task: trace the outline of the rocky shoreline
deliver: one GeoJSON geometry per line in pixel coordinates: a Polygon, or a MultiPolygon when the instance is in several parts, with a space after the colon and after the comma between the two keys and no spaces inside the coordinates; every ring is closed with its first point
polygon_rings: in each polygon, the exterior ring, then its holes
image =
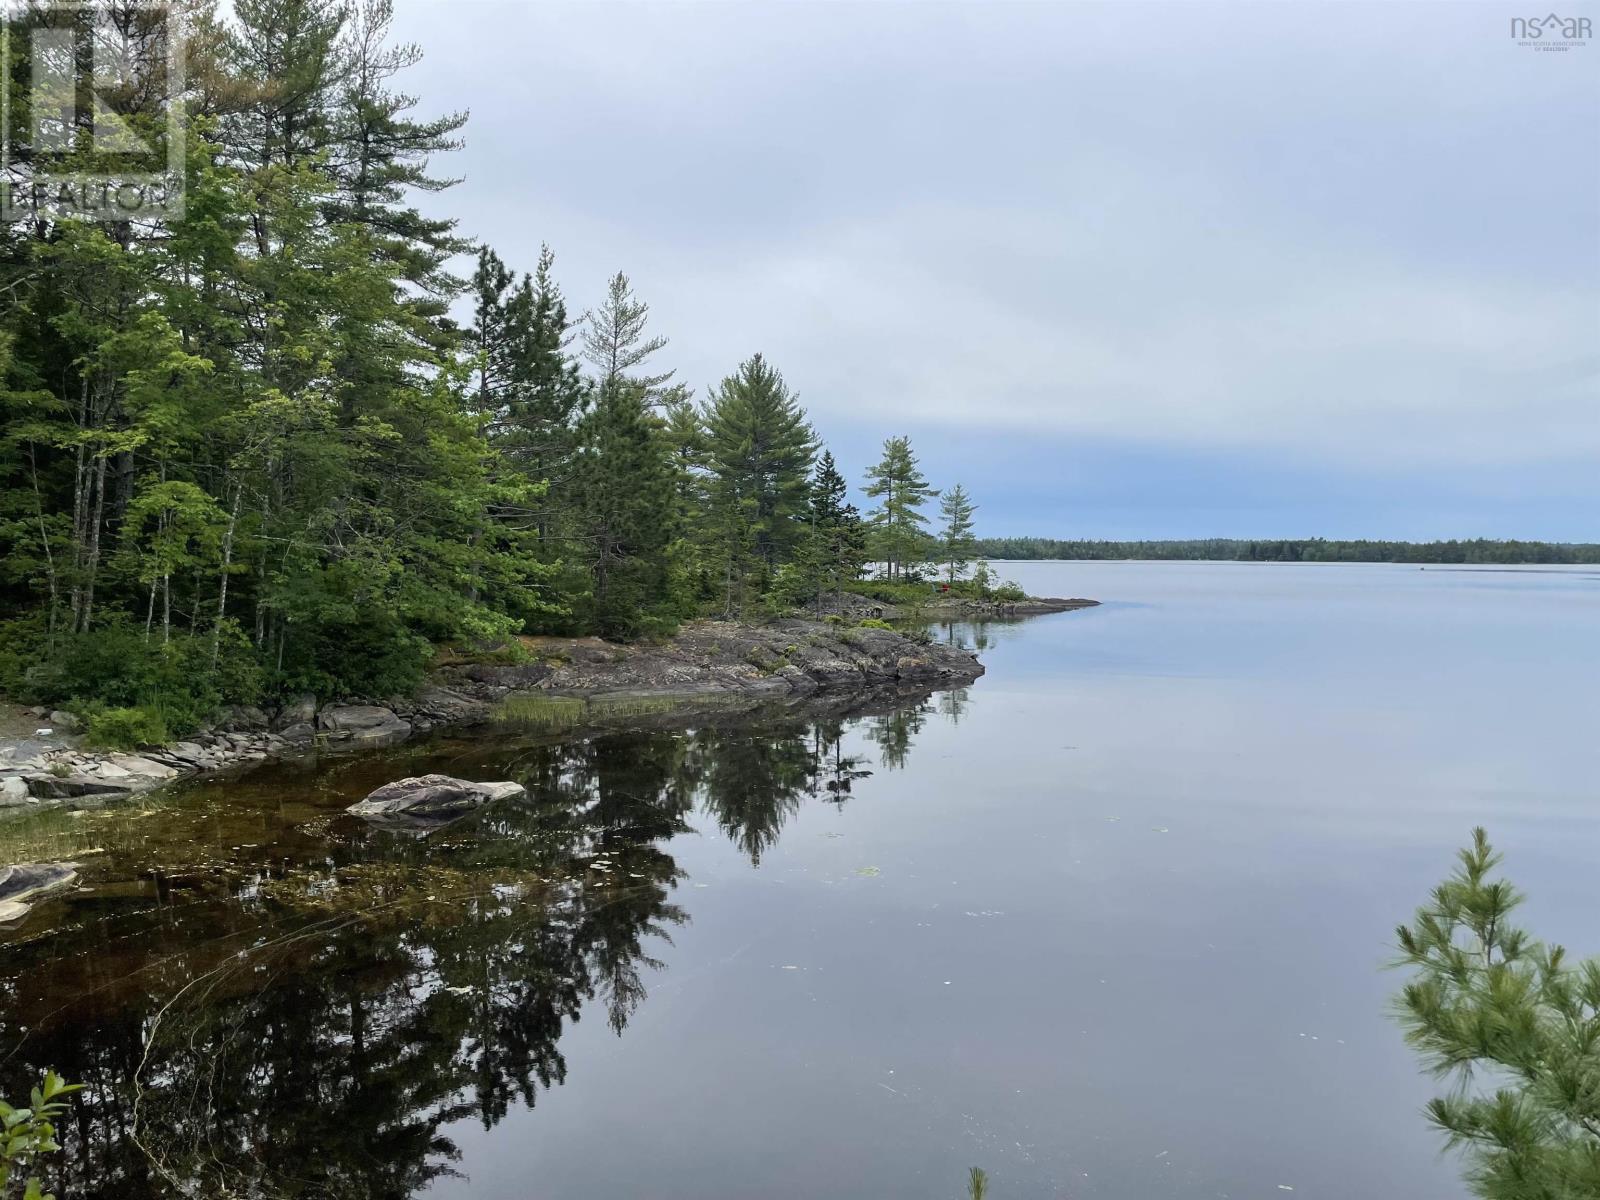
{"type": "MultiPolygon", "coordinates": [[[[824,621],[790,618],[759,625],[714,621],[691,622],[663,643],[619,645],[592,638],[524,638],[500,661],[448,662],[436,668],[414,696],[319,703],[303,695],[274,712],[251,708],[231,708],[221,725],[172,744],[125,753],[87,749],[74,734],[0,741],[0,813],[49,807],[83,807],[120,799],[191,776],[241,770],[268,761],[322,752],[390,745],[436,729],[506,722],[562,720],[593,727],[637,718],[642,713],[748,707],[821,695],[948,688],[973,681],[985,671],[973,652],[886,628],[859,625],[839,618],[824,621]]],[[[1079,601],[1030,601],[1033,612],[1060,612],[1094,603],[1079,601]]]]}

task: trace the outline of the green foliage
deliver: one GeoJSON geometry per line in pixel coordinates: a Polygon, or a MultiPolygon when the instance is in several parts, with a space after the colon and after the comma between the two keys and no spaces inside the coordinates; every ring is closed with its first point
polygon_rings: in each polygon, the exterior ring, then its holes
{"type": "Polygon", "coordinates": [[[976,551],[987,557],[1008,560],[1060,559],[1065,560],[1169,560],[1355,562],[1438,564],[1467,563],[1526,564],[1600,564],[1600,544],[1577,544],[1477,539],[1419,543],[1373,540],[1279,539],[1221,539],[1130,541],[1065,540],[1033,537],[979,538],[976,551]]]}
{"type": "Polygon", "coordinates": [[[972,1167],[969,1172],[968,1189],[969,1200],[986,1200],[987,1194],[987,1176],[985,1171],[977,1167],[972,1167]]]}
{"type": "Polygon", "coordinates": [[[1414,973],[1398,997],[1398,1014],[1407,1039],[1433,1073],[1458,1084],[1451,1094],[1430,1102],[1428,1117],[1467,1158],[1467,1178],[1475,1194],[1487,1200],[1579,1200],[1600,1195],[1600,958],[1570,964],[1561,946],[1546,946],[1509,922],[1522,897],[1507,881],[1489,879],[1500,859],[1479,827],[1453,876],[1437,887],[1412,924],[1397,929],[1402,964],[1414,973]]]}
{"type": "Polygon", "coordinates": [[[141,709],[160,722],[170,736],[180,736],[207,722],[220,705],[253,703],[262,696],[262,674],[247,640],[234,625],[225,626],[214,648],[211,636],[179,635],[164,643],[156,631],[145,632],[133,619],[119,615],[85,634],[52,639],[39,616],[0,626],[0,689],[27,702],[62,705],[89,715],[107,709],[141,709]]]}
{"type": "Polygon", "coordinates": [[[87,740],[90,745],[113,749],[128,750],[147,745],[163,745],[171,736],[162,713],[157,709],[149,707],[120,707],[116,708],[101,708],[87,712],[87,740]]]}
{"type": "Polygon", "coordinates": [[[54,1200],[53,1194],[43,1192],[41,1181],[33,1173],[39,1157],[59,1151],[54,1123],[68,1108],[61,1098],[80,1089],[82,1085],[68,1085],[52,1071],[47,1071],[40,1086],[32,1089],[28,1107],[18,1108],[0,1100],[0,1198],[15,1197],[20,1183],[22,1200],[54,1200]]]}
{"type": "Polygon", "coordinates": [[[628,637],[670,626],[675,614],[666,554],[672,540],[673,476],[666,445],[646,413],[642,388],[635,384],[604,384],[594,411],[585,422],[584,448],[577,462],[575,493],[578,519],[591,572],[592,589],[581,605],[593,628],[606,637],[628,637]]]}
{"type": "Polygon", "coordinates": [[[939,537],[940,560],[945,565],[947,582],[953,586],[975,553],[976,542],[973,536],[973,518],[976,508],[963,487],[958,483],[941,497],[940,508],[943,524],[939,537]]]}
{"type": "Polygon", "coordinates": [[[857,622],[857,628],[892,630],[893,626],[881,619],[875,618],[865,618],[857,622]]]}
{"type": "MultiPolygon", "coordinates": [[[[689,616],[719,612],[757,618],[846,589],[863,569],[864,528],[830,455],[816,464],[819,439],[779,370],[758,354],[746,360],[700,405],[656,358],[667,346],[625,274],[614,275],[594,312],[570,315],[548,246],[522,273],[484,246],[468,281],[449,265],[470,248],[452,218],[423,215],[416,196],[450,188],[433,161],[459,147],[465,113],[425,116],[397,82],[422,53],[392,40],[392,0],[237,0],[218,24],[196,30],[195,93],[211,98],[188,124],[184,218],[140,224],[41,215],[0,235],[6,306],[0,317],[0,691],[93,712],[108,744],[188,732],[226,705],[301,692],[382,699],[414,688],[437,645],[503,644],[520,633],[596,633],[615,638],[663,637],[689,616]]],[[[869,493],[881,500],[875,535],[896,583],[914,579],[928,542],[919,506],[931,495],[904,438],[892,440],[869,493]]],[[[162,95],[160,74],[125,80],[116,104],[162,95]]],[[[135,55],[130,71],[157,71],[162,55],[135,55]]],[[[119,115],[159,127],[146,110],[119,115]]]]}
{"type": "Polygon", "coordinates": [[[781,562],[790,557],[806,533],[809,495],[808,476],[817,446],[816,436],[779,372],[758,353],[742,363],[734,374],[724,378],[711,398],[704,417],[704,445],[716,549],[725,580],[724,612],[743,612],[754,594],[767,591],[781,562]]]}
{"type": "Polygon", "coordinates": [[[780,580],[780,586],[787,585],[785,598],[792,604],[812,603],[821,612],[826,592],[841,593],[860,575],[866,553],[866,530],[857,508],[847,501],[847,486],[830,452],[824,451],[818,462],[803,516],[804,530],[788,576],[780,580]]]}
{"type": "Polygon", "coordinates": [[[882,458],[869,471],[865,493],[881,503],[867,514],[873,537],[869,544],[872,554],[886,565],[887,576],[891,581],[913,576],[915,566],[927,557],[929,537],[924,527],[927,519],[921,509],[927,500],[938,495],[922,474],[908,437],[899,436],[884,441],[882,458]]]}

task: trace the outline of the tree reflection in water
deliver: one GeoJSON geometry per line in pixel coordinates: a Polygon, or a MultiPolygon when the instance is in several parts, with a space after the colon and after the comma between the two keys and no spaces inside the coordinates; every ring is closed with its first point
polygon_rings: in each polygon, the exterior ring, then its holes
{"type": "MultiPolygon", "coordinates": [[[[368,785],[347,779],[310,822],[281,795],[309,781],[266,776],[231,786],[216,811],[240,816],[237,827],[199,816],[164,845],[149,838],[101,865],[50,932],[0,948],[0,1095],[47,1066],[84,1083],[53,1179],[71,1197],[102,1200],[178,1194],[403,1199],[452,1170],[460,1158],[447,1127],[468,1118],[492,1128],[517,1102],[529,1107],[567,1075],[559,1044],[565,1026],[596,1004],[619,1035],[645,996],[644,976],[687,915],[671,899],[682,874],[666,847],[700,808],[756,865],[809,796],[842,805],[870,770],[844,747],[855,721],[833,716],[605,735],[565,744],[479,749],[472,774],[524,781],[529,800],[502,804],[423,839],[374,830],[328,810],[368,785]]],[[[900,767],[933,707],[915,702],[863,722],[886,767],[900,767]]],[[[460,769],[462,753],[443,763],[408,759],[403,771],[460,769]]],[[[308,782],[327,790],[328,770],[308,782]]]]}

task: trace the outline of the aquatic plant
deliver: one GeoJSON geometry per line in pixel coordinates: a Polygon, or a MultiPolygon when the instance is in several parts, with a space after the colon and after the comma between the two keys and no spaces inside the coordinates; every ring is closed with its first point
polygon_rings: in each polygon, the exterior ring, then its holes
{"type": "Polygon", "coordinates": [[[1508,919],[1524,898],[1508,881],[1488,879],[1501,860],[1479,827],[1453,875],[1435,889],[1410,926],[1399,926],[1400,964],[1416,972],[1397,998],[1397,1011],[1407,1039],[1435,1075],[1458,1082],[1452,1094],[1429,1102],[1427,1116],[1446,1136],[1449,1147],[1466,1153],[1468,1185],[1483,1200],[1573,1200],[1600,1195],[1600,957],[1569,965],[1563,947],[1539,943],[1508,919]],[[1474,1080],[1492,1081],[1493,1093],[1473,1089],[1474,1080]]]}
{"type": "Polygon", "coordinates": [[[587,707],[583,698],[535,695],[513,695],[505,698],[494,712],[494,720],[500,723],[525,725],[555,729],[567,728],[578,723],[584,715],[587,707]]]}
{"type": "Polygon", "coordinates": [[[498,706],[492,718],[498,723],[559,732],[591,724],[599,725],[691,711],[697,712],[747,708],[750,702],[749,698],[737,692],[677,695],[632,695],[577,697],[528,694],[508,696],[498,706]]]}

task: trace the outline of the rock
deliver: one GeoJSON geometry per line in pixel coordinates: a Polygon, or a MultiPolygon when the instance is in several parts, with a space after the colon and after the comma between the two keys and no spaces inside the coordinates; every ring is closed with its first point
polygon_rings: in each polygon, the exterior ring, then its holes
{"type": "Polygon", "coordinates": [[[316,727],[308,722],[284,727],[279,735],[285,743],[308,744],[314,741],[317,733],[316,727]]]}
{"type": "Polygon", "coordinates": [[[312,723],[316,717],[317,705],[315,696],[307,693],[285,704],[280,710],[271,724],[274,729],[283,730],[296,725],[312,723]]]}
{"type": "Polygon", "coordinates": [[[83,726],[81,721],[72,714],[61,710],[57,710],[50,713],[48,719],[55,730],[62,733],[71,734],[81,732],[83,726]]]}
{"type": "Polygon", "coordinates": [[[118,754],[107,756],[105,765],[117,768],[131,776],[163,781],[174,778],[179,772],[167,765],[142,756],[118,754]]]}
{"type": "Polygon", "coordinates": [[[75,863],[51,863],[47,864],[25,863],[0,868],[0,922],[14,921],[27,914],[33,903],[49,895],[69,888],[77,882],[78,876],[75,863]]]}
{"type": "Polygon", "coordinates": [[[444,823],[492,801],[526,796],[525,788],[514,782],[472,782],[440,774],[401,779],[378,788],[361,801],[349,807],[348,812],[377,822],[422,823],[444,823]]]}
{"type": "Polygon", "coordinates": [[[42,718],[47,716],[49,710],[44,706],[40,705],[38,706],[32,706],[26,710],[30,715],[37,718],[42,718]]]}
{"type": "Polygon", "coordinates": [[[28,804],[30,797],[29,788],[24,778],[17,776],[0,777],[0,808],[15,807],[28,804]]]}
{"type": "MultiPolygon", "coordinates": [[[[451,721],[487,715],[487,706],[479,701],[447,688],[430,685],[420,689],[414,700],[415,711],[430,718],[451,721]]],[[[544,677],[548,677],[549,669],[545,668],[544,677]]]]}
{"type": "Polygon", "coordinates": [[[47,773],[36,773],[25,776],[30,795],[43,799],[67,799],[89,797],[121,797],[131,795],[132,789],[126,785],[81,775],[58,776],[47,773]]]}
{"type": "Polygon", "coordinates": [[[164,754],[167,758],[195,764],[205,760],[209,757],[205,749],[195,742],[189,741],[180,741],[165,747],[164,754]]]}
{"type": "Polygon", "coordinates": [[[411,726],[388,708],[365,705],[327,706],[317,716],[317,728],[333,736],[363,741],[396,739],[409,735],[411,726]]]}
{"type": "Polygon", "coordinates": [[[225,724],[228,728],[239,731],[258,732],[268,730],[270,723],[267,714],[259,708],[246,705],[238,705],[227,709],[225,724]]]}

